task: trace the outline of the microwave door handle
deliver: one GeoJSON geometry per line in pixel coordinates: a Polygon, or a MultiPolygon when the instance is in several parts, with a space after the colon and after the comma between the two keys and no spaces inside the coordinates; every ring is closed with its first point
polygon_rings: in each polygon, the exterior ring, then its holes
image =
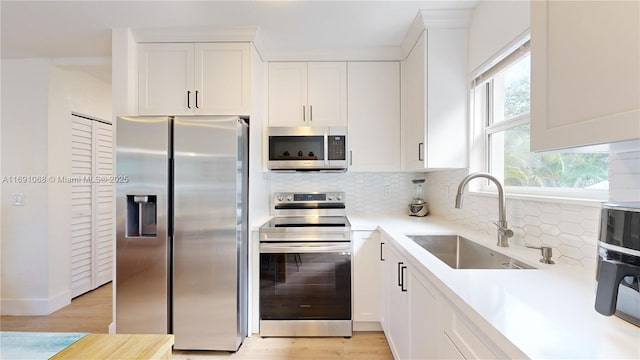
{"type": "Polygon", "coordinates": [[[329,165],[328,152],[328,134],[326,131],[324,134],[324,163],[327,167],[329,165]]]}

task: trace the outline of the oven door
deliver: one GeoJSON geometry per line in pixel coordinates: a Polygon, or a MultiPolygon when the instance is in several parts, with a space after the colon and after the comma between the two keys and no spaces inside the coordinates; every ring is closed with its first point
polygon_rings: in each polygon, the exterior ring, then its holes
{"type": "Polygon", "coordinates": [[[351,242],[261,242],[260,247],[260,330],[261,336],[351,336],[351,242]]]}

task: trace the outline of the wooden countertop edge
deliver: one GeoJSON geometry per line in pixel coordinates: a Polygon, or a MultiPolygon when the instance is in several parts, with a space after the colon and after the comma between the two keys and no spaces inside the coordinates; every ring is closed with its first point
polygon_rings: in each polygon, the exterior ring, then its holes
{"type": "Polygon", "coordinates": [[[148,359],[150,360],[171,358],[166,355],[171,353],[171,349],[174,343],[174,335],[160,334],[88,334],[50,358],[52,360],[85,359],[89,358],[105,360],[112,359],[148,359]]]}

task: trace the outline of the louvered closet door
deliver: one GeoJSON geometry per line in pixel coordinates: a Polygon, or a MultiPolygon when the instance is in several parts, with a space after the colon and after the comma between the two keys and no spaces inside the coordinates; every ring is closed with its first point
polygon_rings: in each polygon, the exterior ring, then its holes
{"type": "MultiPolygon", "coordinates": [[[[92,213],[93,198],[92,183],[88,181],[74,181],[72,185],[71,254],[71,296],[75,297],[92,289],[92,231],[93,218],[92,213]]],[[[73,179],[90,179],[93,172],[93,138],[92,121],[72,115],[72,146],[71,150],[72,160],[72,170],[71,175],[73,179]]]]}
{"type": "Polygon", "coordinates": [[[111,125],[72,115],[72,184],[71,274],[71,296],[75,297],[102,285],[112,280],[113,260],[113,250],[112,245],[114,221],[113,212],[113,142],[111,125]]]}
{"type": "Polygon", "coordinates": [[[94,206],[94,257],[93,267],[94,273],[94,288],[102,285],[112,280],[113,260],[113,252],[112,243],[114,222],[113,211],[113,198],[114,184],[111,180],[113,175],[113,149],[112,126],[107,124],[94,121],[94,171],[95,177],[100,181],[94,182],[93,200],[94,206]]]}

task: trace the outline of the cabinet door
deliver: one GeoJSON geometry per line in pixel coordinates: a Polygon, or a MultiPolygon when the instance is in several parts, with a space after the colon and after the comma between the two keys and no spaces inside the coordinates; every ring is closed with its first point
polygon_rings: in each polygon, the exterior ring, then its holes
{"type": "Polygon", "coordinates": [[[448,336],[444,335],[445,339],[444,348],[444,359],[459,360],[465,360],[465,358],[456,347],[448,336]]]}
{"type": "Polygon", "coordinates": [[[426,121],[425,167],[431,169],[454,168],[466,168],[468,164],[467,140],[468,136],[468,112],[467,33],[466,29],[429,29],[427,35],[427,92],[426,121]]]}
{"type": "Polygon", "coordinates": [[[398,62],[348,62],[348,119],[350,158],[350,171],[400,171],[400,67],[398,62]]]}
{"type": "Polygon", "coordinates": [[[194,44],[147,43],[139,44],[138,75],[139,82],[138,87],[138,108],[140,115],[177,115],[192,114],[195,107],[195,97],[193,80],[194,60],[194,44]]]}
{"type": "Polygon", "coordinates": [[[408,265],[405,259],[391,246],[387,246],[387,259],[391,273],[389,277],[389,301],[388,305],[389,311],[388,315],[389,329],[386,335],[393,354],[396,359],[410,359],[410,324],[409,301],[409,290],[407,280],[408,265]]]}
{"type": "Polygon", "coordinates": [[[307,64],[296,62],[269,62],[268,87],[268,110],[269,126],[303,126],[307,124],[307,64]]]}
{"type": "Polygon", "coordinates": [[[250,99],[250,48],[248,43],[200,43],[195,45],[195,84],[194,105],[196,109],[196,113],[203,114],[228,115],[249,115],[251,110],[250,99]]]}
{"type": "Polygon", "coordinates": [[[467,32],[463,29],[435,29],[423,32],[406,60],[402,62],[402,124],[403,162],[404,170],[419,171],[426,169],[464,168],[468,166],[467,152],[468,92],[467,88],[467,32]]]}
{"type": "Polygon", "coordinates": [[[548,150],[640,139],[640,52],[640,16],[640,1],[531,1],[531,151],[548,150]]]}
{"type": "Polygon", "coordinates": [[[378,231],[353,231],[353,318],[354,322],[380,322],[380,283],[378,279],[380,278],[380,236],[378,231]]]}
{"type": "Polygon", "coordinates": [[[388,261],[387,249],[390,245],[388,237],[383,232],[380,236],[380,277],[379,281],[380,287],[380,322],[384,332],[389,336],[389,302],[390,292],[392,288],[391,280],[392,272],[390,259],[388,261]]]}
{"type": "MultiPolygon", "coordinates": [[[[402,89],[402,129],[403,127],[402,140],[403,162],[404,170],[424,170],[425,165],[426,143],[425,145],[426,103],[427,99],[426,86],[426,35],[424,31],[406,60],[401,63],[402,89]]],[[[461,134],[461,137],[466,135],[461,134]]]]}
{"type": "Polygon", "coordinates": [[[512,352],[509,356],[491,340],[490,335],[484,332],[467,316],[459,309],[448,300],[445,300],[443,310],[443,325],[446,335],[451,341],[459,352],[467,359],[501,359],[526,357],[523,353],[516,356],[512,352]]]}
{"type": "Polygon", "coordinates": [[[345,62],[310,62],[308,66],[308,125],[315,126],[347,126],[347,71],[345,62]]]}
{"type": "Polygon", "coordinates": [[[408,287],[410,291],[410,333],[411,359],[441,359],[444,349],[444,330],[442,324],[443,296],[430,281],[415,271],[408,273],[408,287]]]}

